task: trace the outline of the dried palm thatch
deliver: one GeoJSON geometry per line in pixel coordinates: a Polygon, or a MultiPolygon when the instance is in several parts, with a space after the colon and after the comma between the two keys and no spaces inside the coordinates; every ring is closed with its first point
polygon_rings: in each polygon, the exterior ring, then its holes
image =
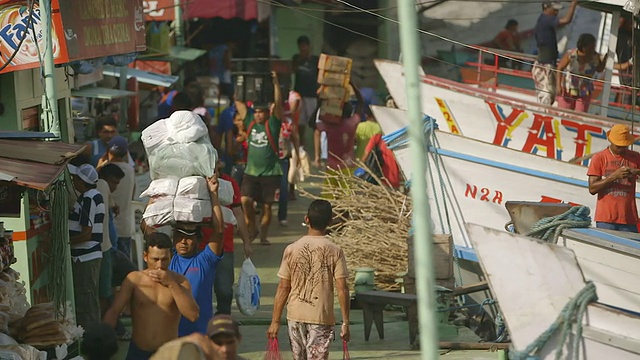
{"type": "MultiPolygon", "coordinates": [[[[411,198],[400,191],[370,183],[349,173],[331,172],[324,172],[320,175],[310,175],[314,179],[323,180],[322,194],[318,196],[301,189],[302,196],[314,199],[326,199],[332,203],[335,218],[330,230],[332,240],[342,248],[346,256],[350,275],[350,287],[354,285],[355,268],[368,267],[376,269],[376,288],[383,290],[397,290],[400,286],[396,283],[397,273],[407,272],[408,257],[407,240],[411,223],[411,198]]],[[[367,171],[378,183],[382,183],[381,179],[375,176],[363,163],[357,164],[367,171]]]]}

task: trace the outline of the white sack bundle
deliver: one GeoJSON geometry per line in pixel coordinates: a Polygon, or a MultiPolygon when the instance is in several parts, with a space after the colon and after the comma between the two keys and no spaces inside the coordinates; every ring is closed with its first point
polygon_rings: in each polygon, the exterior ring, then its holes
{"type": "Polygon", "coordinates": [[[166,120],[162,119],[164,120],[159,120],[153,123],[143,130],[141,134],[141,139],[146,152],[149,156],[151,154],[163,145],[174,144],[176,140],[172,138],[171,134],[168,129],[166,120]]]}
{"type": "Polygon", "coordinates": [[[176,196],[173,202],[173,217],[176,222],[193,222],[198,223],[202,222],[206,219],[210,219],[212,216],[212,205],[210,200],[202,200],[189,198],[180,196],[176,196]]]}
{"type": "Polygon", "coordinates": [[[185,110],[173,112],[166,120],[166,126],[169,133],[177,142],[182,143],[194,142],[208,135],[208,130],[206,125],[202,119],[198,115],[191,111],[185,110]]]}
{"type": "Polygon", "coordinates": [[[147,189],[140,194],[140,197],[150,197],[152,198],[162,196],[175,196],[177,191],[179,179],[177,178],[160,178],[152,181],[147,189]]]}
{"type": "Polygon", "coordinates": [[[173,214],[173,208],[174,196],[163,196],[156,199],[147,206],[143,215],[144,220],[146,225],[151,226],[170,224],[174,221],[173,214]]]}
{"type": "Polygon", "coordinates": [[[206,178],[199,176],[188,176],[180,179],[177,187],[176,196],[194,199],[210,200],[210,196],[207,184],[206,178]]]}
{"type": "Polygon", "coordinates": [[[218,196],[221,206],[228,206],[232,204],[234,195],[234,189],[232,183],[229,181],[220,178],[218,179],[219,185],[218,196]]]}
{"type": "Polygon", "coordinates": [[[196,142],[186,143],[178,143],[161,146],[149,155],[150,176],[153,180],[161,178],[171,177],[175,177],[179,178],[191,176],[200,176],[209,177],[213,176],[218,157],[217,152],[210,142],[208,138],[202,138],[196,142]]]}

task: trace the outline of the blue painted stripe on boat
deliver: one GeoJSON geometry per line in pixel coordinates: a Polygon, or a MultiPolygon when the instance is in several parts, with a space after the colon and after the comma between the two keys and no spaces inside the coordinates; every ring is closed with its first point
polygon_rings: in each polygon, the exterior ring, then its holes
{"type": "Polygon", "coordinates": [[[625,246],[640,250],[640,242],[611,234],[605,232],[599,231],[595,228],[576,228],[571,230],[590,236],[597,237],[604,240],[609,241],[616,244],[625,246]]]}
{"type": "Polygon", "coordinates": [[[479,261],[474,249],[472,248],[456,245],[454,247],[454,251],[455,251],[458,258],[461,259],[474,262],[479,262],[479,261]]]}
{"type": "MultiPolygon", "coordinates": [[[[531,169],[525,167],[509,164],[502,162],[482,158],[453,151],[434,147],[429,147],[430,152],[458,159],[481,164],[505,170],[508,170],[541,178],[551,180],[581,187],[588,188],[588,181],[575,179],[569,177],[531,169]]],[[[640,198],[640,192],[636,192],[636,198],[640,198]]]]}

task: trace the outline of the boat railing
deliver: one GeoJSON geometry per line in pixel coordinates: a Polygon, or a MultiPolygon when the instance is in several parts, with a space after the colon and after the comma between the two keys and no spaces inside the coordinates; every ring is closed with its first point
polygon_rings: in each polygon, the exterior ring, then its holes
{"type": "MultiPolygon", "coordinates": [[[[461,78],[464,83],[476,85],[481,88],[491,91],[506,90],[535,96],[535,89],[531,72],[532,67],[536,59],[534,55],[509,51],[487,47],[475,46],[477,53],[477,61],[467,61],[464,66],[460,68],[461,78]]],[[[625,81],[619,81],[612,84],[611,90],[612,98],[609,103],[609,107],[616,107],[629,111],[632,105],[624,103],[624,99],[632,99],[632,88],[618,84],[625,81]]],[[[594,81],[594,91],[591,104],[601,104],[600,96],[603,90],[604,85],[603,81],[594,81]]],[[[633,76],[614,70],[613,75],[621,80],[633,76]]]]}

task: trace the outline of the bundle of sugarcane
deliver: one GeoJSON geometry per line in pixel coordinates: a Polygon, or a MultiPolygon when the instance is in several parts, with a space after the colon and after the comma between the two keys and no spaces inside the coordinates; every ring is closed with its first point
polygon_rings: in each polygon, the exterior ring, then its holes
{"type": "MultiPolygon", "coordinates": [[[[301,195],[315,199],[326,199],[332,203],[335,218],[330,230],[332,241],[341,246],[346,256],[351,277],[350,286],[353,287],[353,279],[356,268],[369,267],[376,269],[376,287],[381,290],[396,290],[400,287],[395,281],[399,273],[406,272],[408,259],[407,239],[411,225],[411,202],[409,196],[398,190],[373,184],[353,175],[349,172],[332,172],[312,176],[312,178],[323,180],[322,194],[318,196],[301,189],[301,195]]],[[[367,171],[379,183],[383,183],[361,163],[359,165],[367,171]]]]}

